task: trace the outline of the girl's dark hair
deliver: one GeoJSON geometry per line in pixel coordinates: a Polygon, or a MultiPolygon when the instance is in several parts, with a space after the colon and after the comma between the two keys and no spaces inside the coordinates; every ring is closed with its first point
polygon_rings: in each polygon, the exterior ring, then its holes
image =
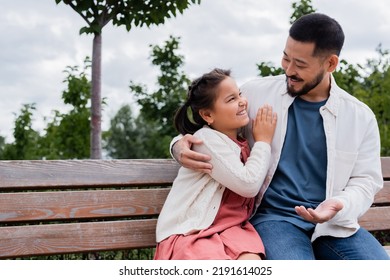
{"type": "Polygon", "coordinates": [[[203,74],[202,76],[194,80],[189,87],[187,94],[187,99],[184,105],[179,108],[174,118],[174,124],[179,133],[184,134],[192,134],[204,126],[206,123],[199,113],[199,109],[210,109],[213,107],[216,96],[216,88],[223,80],[230,76],[230,70],[226,70],[215,68],[211,72],[203,74]]]}
{"type": "Polygon", "coordinates": [[[289,31],[289,36],[296,41],[314,43],[315,45],[313,56],[318,56],[324,54],[335,54],[339,56],[344,43],[345,36],[340,24],[332,18],[326,15],[319,13],[312,13],[301,17],[294,22],[289,31]]]}

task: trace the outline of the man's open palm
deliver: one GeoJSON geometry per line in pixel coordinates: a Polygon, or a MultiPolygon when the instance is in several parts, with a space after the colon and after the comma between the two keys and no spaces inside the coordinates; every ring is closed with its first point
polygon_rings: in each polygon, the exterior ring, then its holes
{"type": "Polygon", "coordinates": [[[303,206],[296,206],[295,209],[298,215],[302,217],[306,220],[313,223],[322,223],[328,221],[334,217],[343,207],[343,204],[339,201],[335,199],[328,199],[319,204],[319,206],[315,209],[310,208],[306,208],[303,206]]]}

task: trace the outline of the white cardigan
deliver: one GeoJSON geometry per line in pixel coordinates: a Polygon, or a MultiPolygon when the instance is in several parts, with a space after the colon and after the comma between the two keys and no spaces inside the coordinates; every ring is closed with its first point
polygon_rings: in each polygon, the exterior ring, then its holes
{"type": "Polygon", "coordinates": [[[210,226],[214,220],[219,209],[223,193],[226,187],[238,194],[244,197],[255,197],[258,193],[267,173],[269,166],[271,151],[270,145],[264,142],[255,142],[245,165],[240,161],[240,147],[226,135],[208,127],[204,127],[196,132],[194,136],[204,141],[202,145],[193,145],[193,150],[210,155],[212,160],[210,162],[213,166],[212,173],[208,174],[181,167],[176,178],[158,219],[156,233],[156,237],[157,243],[174,234],[189,234],[206,228],[210,226]]]}

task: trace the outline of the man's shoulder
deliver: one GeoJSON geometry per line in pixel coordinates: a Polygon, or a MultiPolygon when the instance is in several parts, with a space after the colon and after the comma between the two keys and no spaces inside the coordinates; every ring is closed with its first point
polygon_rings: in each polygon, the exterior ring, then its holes
{"type": "Polygon", "coordinates": [[[247,85],[263,83],[265,84],[272,83],[270,84],[277,83],[285,83],[286,80],[285,75],[278,75],[276,76],[267,76],[263,77],[259,76],[260,77],[253,78],[243,84],[243,86],[247,85]]]}
{"type": "Polygon", "coordinates": [[[368,111],[371,113],[371,110],[368,105],[343,89],[342,88],[338,88],[337,93],[337,95],[341,102],[344,106],[358,108],[356,109],[368,111]]]}
{"type": "MultiPolygon", "coordinates": [[[[352,114],[356,117],[354,119],[361,121],[363,118],[368,120],[375,119],[375,115],[372,110],[367,104],[360,100],[356,97],[347,92],[343,88],[339,88],[333,92],[333,96],[334,94],[336,98],[337,110],[340,114],[352,114]]],[[[332,96],[332,91],[331,94],[332,96]]]]}
{"type": "Polygon", "coordinates": [[[285,88],[285,86],[286,80],[285,75],[279,75],[277,76],[256,77],[246,82],[240,87],[242,91],[250,91],[253,89],[259,90],[257,89],[262,88],[285,88]]]}

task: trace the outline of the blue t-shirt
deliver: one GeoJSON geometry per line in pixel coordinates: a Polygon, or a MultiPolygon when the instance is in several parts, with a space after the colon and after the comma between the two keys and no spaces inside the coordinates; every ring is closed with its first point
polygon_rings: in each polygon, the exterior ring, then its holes
{"type": "Polygon", "coordinates": [[[310,230],[314,228],[314,224],[306,221],[296,214],[294,207],[302,205],[306,207],[315,208],[325,199],[327,160],[326,139],[325,137],[322,118],[319,112],[320,107],[326,103],[326,100],[321,102],[308,102],[298,97],[289,108],[287,129],[283,148],[278,166],[273,178],[262,200],[261,204],[251,222],[255,225],[264,221],[275,220],[281,220],[290,222],[295,225],[306,230],[310,230]]]}

